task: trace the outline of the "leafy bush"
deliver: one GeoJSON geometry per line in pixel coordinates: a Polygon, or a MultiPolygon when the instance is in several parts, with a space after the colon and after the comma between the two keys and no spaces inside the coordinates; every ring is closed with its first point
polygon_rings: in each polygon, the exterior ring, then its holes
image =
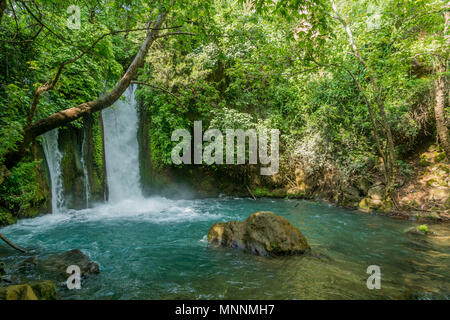
{"type": "Polygon", "coordinates": [[[4,207],[7,210],[13,212],[17,212],[18,216],[22,216],[33,215],[35,207],[39,205],[44,200],[40,194],[36,179],[36,168],[40,161],[33,161],[29,162],[23,161],[13,168],[9,177],[5,179],[3,183],[0,186],[0,206],[4,207]]]}

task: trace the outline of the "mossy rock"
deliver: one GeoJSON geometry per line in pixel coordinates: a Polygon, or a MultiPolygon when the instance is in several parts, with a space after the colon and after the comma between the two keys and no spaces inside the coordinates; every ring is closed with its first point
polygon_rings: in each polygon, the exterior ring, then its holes
{"type": "Polygon", "coordinates": [[[445,203],[445,208],[448,210],[450,210],[450,197],[448,197],[445,203]]]}
{"type": "Polygon", "coordinates": [[[27,284],[23,284],[4,287],[0,289],[0,300],[56,300],[56,293],[55,284],[50,281],[42,281],[40,282],[35,282],[27,284]]]}
{"type": "Polygon", "coordinates": [[[17,220],[11,213],[4,211],[3,212],[0,208],[0,226],[4,226],[12,224],[14,224],[17,220]]]}
{"type": "Polygon", "coordinates": [[[378,211],[385,213],[388,213],[392,211],[392,202],[390,200],[386,200],[384,201],[382,206],[378,208],[378,211]]]}
{"type": "Polygon", "coordinates": [[[392,202],[389,200],[384,200],[368,198],[364,198],[359,202],[358,207],[361,211],[367,212],[371,212],[373,210],[384,213],[388,213],[391,212],[392,208],[392,202]]]}
{"type": "Polygon", "coordinates": [[[293,195],[288,195],[286,190],[284,189],[277,189],[269,190],[265,187],[263,188],[256,188],[253,192],[253,194],[257,197],[262,197],[279,198],[283,198],[287,196],[293,197],[293,195]]]}
{"type": "Polygon", "coordinates": [[[342,197],[339,202],[341,206],[347,206],[354,207],[358,206],[361,200],[361,197],[359,196],[359,192],[357,188],[350,186],[343,191],[342,197]]]}
{"type": "Polygon", "coordinates": [[[419,164],[420,166],[425,167],[426,167],[432,164],[429,157],[428,158],[426,154],[422,154],[420,157],[419,164]]]}
{"type": "Polygon", "coordinates": [[[278,216],[271,212],[262,211],[251,214],[244,222],[233,221],[222,223],[216,223],[210,229],[208,235],[208,240],[210,243],[230,248],[237,248],[255,254],[263,256],[274,256],[297,255],[309,252],[311,251],[306,239],[298,228],[292,225],[288,220],[283,217],[278,216]]]}
{"type": "Polygon", "coordinates": [[[20,285],[16,285],[5,287],[0,289],[0,300],[38,300],[38,298],[34,292],[31,286],[27,284],[24,284],[20,285]]]}
{"type": "Polygon", "coordinates": [[[42,281],[40,282],[36,282],[30,283],[30,285],[39,300],[56,300],[56,291],[55,284],[51,281],[42,281]]]}
{"type": "Polygon", "coordinates": [[[370,199],[369,198],[366,198],[362,199],[359,203],[358,208],[364,211],[370,211],[370,202],[369,204],[370,199]]]}

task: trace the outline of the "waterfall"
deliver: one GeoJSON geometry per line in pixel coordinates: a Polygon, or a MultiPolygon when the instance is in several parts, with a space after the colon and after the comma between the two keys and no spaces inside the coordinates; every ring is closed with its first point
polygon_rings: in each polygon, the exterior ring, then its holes
{"type": "Polygon", "coordinates": [[[134,95],[136,85],[131,85],[125,92],[121,99],[116,102],[114,106],[103,110],[102,113],[104,125],[106,167],[109,193],[109,200],[113,202],[129,199],[142,199],[142,194],[140,184],[139,155],[139,150],[137,137],[138,123],[138,114],[136,108],[136,101],[134,95]],[[125,101],[121,100],[125,97],[125,101]]]}
{"type": "Polygon", "coordinates": [[[88,172],[85,160],[85,152],[86,134],[84,129],[83,132],[83,140],[81,150],[81,154],[80,161],[82,166],[84,177],[84,186],[85,194],[86,208],[89,208],[90,190],[88,172]]]}
{"type": "Polygon", "coordinates": [[[61,211],[64,207],[64,196],[63,183],[61,171],[61,162],[63,155],[59,149],[58,142],[58,128],[48,132],[43,135],[42,144],[48,166],[50,175],[51,185],[52,213],[57,213],[61,211]]]}

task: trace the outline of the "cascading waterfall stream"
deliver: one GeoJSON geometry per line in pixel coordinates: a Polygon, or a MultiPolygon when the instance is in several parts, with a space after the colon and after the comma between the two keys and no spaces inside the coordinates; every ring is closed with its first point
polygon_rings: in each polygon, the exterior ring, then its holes
{"type": "Polygon", "coordinates": [[[52,213],[57,213],[61,212],[65,204],[63,184],[61,170],[61,162],[63,155],[59,149],[58,144],[58,129],[54,129],[44,134],[43,137],[42,144],[48,166],[50,175],[51,185],[52,213]]]}
{"type": "Polygon", "coordinates": [[[89,208],[90,193],[90,189],[88,173],[87,166],[85,160],[85,155],[86,134],[83,130],[83,140],[82,144],[80,161],[82,166],[84,178],[85,199],[86,203],[86,208],[89,208]]]}
{"type": "Polygon", "coordinates": [[[103,110],[102,113],[104,125],[105,139],[105,153],[107,174],[109,195],[109,201],[116,202],[132,199],[143,199],[140,184],[139,155],[139,149],[137,137],[138,123],[138,114],[136,108],[136,101],[134,95],[136,85],[130,85],[124,94],[125,101],[121,100],[117,101],[114,106],[103,110]]]}

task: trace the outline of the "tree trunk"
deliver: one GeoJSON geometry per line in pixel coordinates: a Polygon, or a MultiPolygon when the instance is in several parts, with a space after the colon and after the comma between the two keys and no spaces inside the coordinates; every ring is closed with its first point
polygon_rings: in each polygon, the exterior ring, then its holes
{"type": "MultiPolygon", "coordinates": [[[[448,101],[447,92],[448,92],[447,87],[446,77],[445,73],[447,69],[447,61],[444,59],[440,59],[436,68],[439,75],[434,84],[435,90],[435,100],[434,109],[437,133],[439,138],[440,143],[444,150],[448,161],[450,158],[450,142],[447,124],[446,122],[445,111],[446,102],[448,101]]],[[[446,44],[450,44],[450,38],[447,34],[450,17],[450,12],[445,12],[444,15],[445,22],[444,29],[444,34],[447,38],[446,44]]]]}
{"type": "Polygon", "coordinates": [[[16,165],[25,155],[30,144],[35,138],[42,134],[51,130],[62,126],[80,118],[88,114],[99,111],[110,106],[118,100],[128,87],[132,80],[136,77],[138,69],[144,64],[146,54],[154,41],[158,37],[159,31],[166,16],[166,11],[161,12],[150,29],[151,22],[148,23],[148,30],[144,41],[141,46],[139,51],[120,80],[110,93],[98,99],[83,103],[75,107],[69,108],[53,114],[46,118],[41,119],[30,125],[24,128],[23,140],[15,152],[11,150],[5,155],[5,165],[9,170],[16,165]]]}
{"type": "MultiPolygon", "coordinates": [[[[384,164],[384,171],[386,183],[386,198],[390,197],[391,193],[393,192],[396,173],[396,163],[394,143],[391,129],[390,128],[384,106],[384,101],[382,101],[379,94],[379,90],[375,76],[361,55],[355,41],[349,25],[340,15],[334,0],[330,0],[332,8],[335,14],[335,18],[343,25],[348,37],[350,45],[353,51],[353,55],[358,59],[365,69],[369,76],[371,86],[373,91],[375,103],[378,108],[378,114],[381,119],[379,119],[381,123],[381,130],[384,134],[386,141],[386,153],[379,150],[380,154],[383,158],[384,164]]],[[[372,123],[374,126],[375,137],[378,143],[376,119],[371,119],[372,123]]],[[[369,111],[372,118],[377,116],[370,106],[370,101],[368,101],[369,111]]],[[[359,90],[363,90],[360,86],[359,90]]]]}

